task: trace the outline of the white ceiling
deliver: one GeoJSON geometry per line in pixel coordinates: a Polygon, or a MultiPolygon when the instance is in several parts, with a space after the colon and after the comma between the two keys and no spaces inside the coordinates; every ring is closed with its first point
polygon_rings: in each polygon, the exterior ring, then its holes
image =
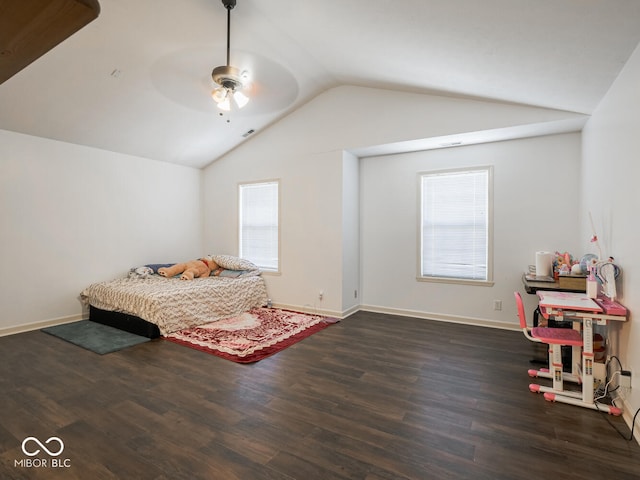
{"type": "Polygon", "coordinates": [[[226,11],[220,0],[100,0],[101,14],[97,19],[0,86],[0,128],[62,141],[196,167],[205,166],[247,139],[242,135],[251,129],[259,131],[335,85],[346,84],[495,100],[591,114],[640,41],[640,0],[238,0],[231,16],[231,64],[249,71],[253,78],[250,104],[242,110],[221,116],[209,95],[212,88],[211,69],[226,62],[226,11]]]}

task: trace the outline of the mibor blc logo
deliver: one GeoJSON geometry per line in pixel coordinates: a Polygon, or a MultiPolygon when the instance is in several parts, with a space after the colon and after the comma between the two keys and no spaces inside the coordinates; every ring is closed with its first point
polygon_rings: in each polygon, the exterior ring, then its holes
{"type": "Polygon", "coordinates": [[[66,468],[70,467],[71,461],[67,458],[64,459],[58,458],[63,452],[65,447],[63,441],[58,437],[50,437],[44,443],[35,437],[31,436],[24,439],[21,445],[22,451],[28,458],[18,459],[14,460],[14,467],[33,468],[66,468]]]}

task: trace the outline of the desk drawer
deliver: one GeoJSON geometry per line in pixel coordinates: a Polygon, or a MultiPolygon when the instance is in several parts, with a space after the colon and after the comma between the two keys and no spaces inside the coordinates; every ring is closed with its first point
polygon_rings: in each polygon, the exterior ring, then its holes
{"type": "Polygon", "coordinates": [[[560,289],[567,289],[579,291],[586,292],[586,276],[562,275],[558,277],[560,289]]]}

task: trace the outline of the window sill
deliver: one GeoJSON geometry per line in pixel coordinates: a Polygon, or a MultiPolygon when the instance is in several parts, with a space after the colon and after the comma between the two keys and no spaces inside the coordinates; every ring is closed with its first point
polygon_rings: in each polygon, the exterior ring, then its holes
{"type": "Polygon", "coordinates": [[[442,283],[464,285],[468,285],[486,287],[490,287],[494,285],[494,282],[491,280],[480,280],[460,279],[456,278],[436,277],[416,277],[416,280],[420,282],[437,283],[442,283]]]}

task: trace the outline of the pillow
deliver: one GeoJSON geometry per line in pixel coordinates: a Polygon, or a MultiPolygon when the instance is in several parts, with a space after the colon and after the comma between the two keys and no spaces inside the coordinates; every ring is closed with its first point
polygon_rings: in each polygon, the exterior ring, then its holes
{"type": "MultiPolygon", "coordinates": [[[[225,270],[240,271],[242,272],[237,277],[243,276],[260,275],[260,270],[256,265],[248,260],[229,255],[210,255],[214,262],[225,270]]],[[[232,276],[229,274],[221,275],[219,276],[232,276]]]]}
{"type": "Polygon", "coordinates": [[[241,276],[248,276],[246,275],[252,271],[242,270],[234,270],[222,269],[218,273],[212,272],[212,276],[213,275],[221,277],[233,278],[237,278],[241,276]]]}
{"type": "Polygon", "coordinates": [[[128,273],[128,278],[141,278],[143,279],[148,278],[155,273],[152,269],[146,266],[140,267],[132,267],[128,273]]]}
{"type": "Polygon", "coordinates": [[[157,270],[160,268],[167,268],[172,266],[176,263],[168,263],[166,264],[148,264],[144,266],[147,267],[154,271],[153,272],[153,273],[157,273],[157,270]]]}

